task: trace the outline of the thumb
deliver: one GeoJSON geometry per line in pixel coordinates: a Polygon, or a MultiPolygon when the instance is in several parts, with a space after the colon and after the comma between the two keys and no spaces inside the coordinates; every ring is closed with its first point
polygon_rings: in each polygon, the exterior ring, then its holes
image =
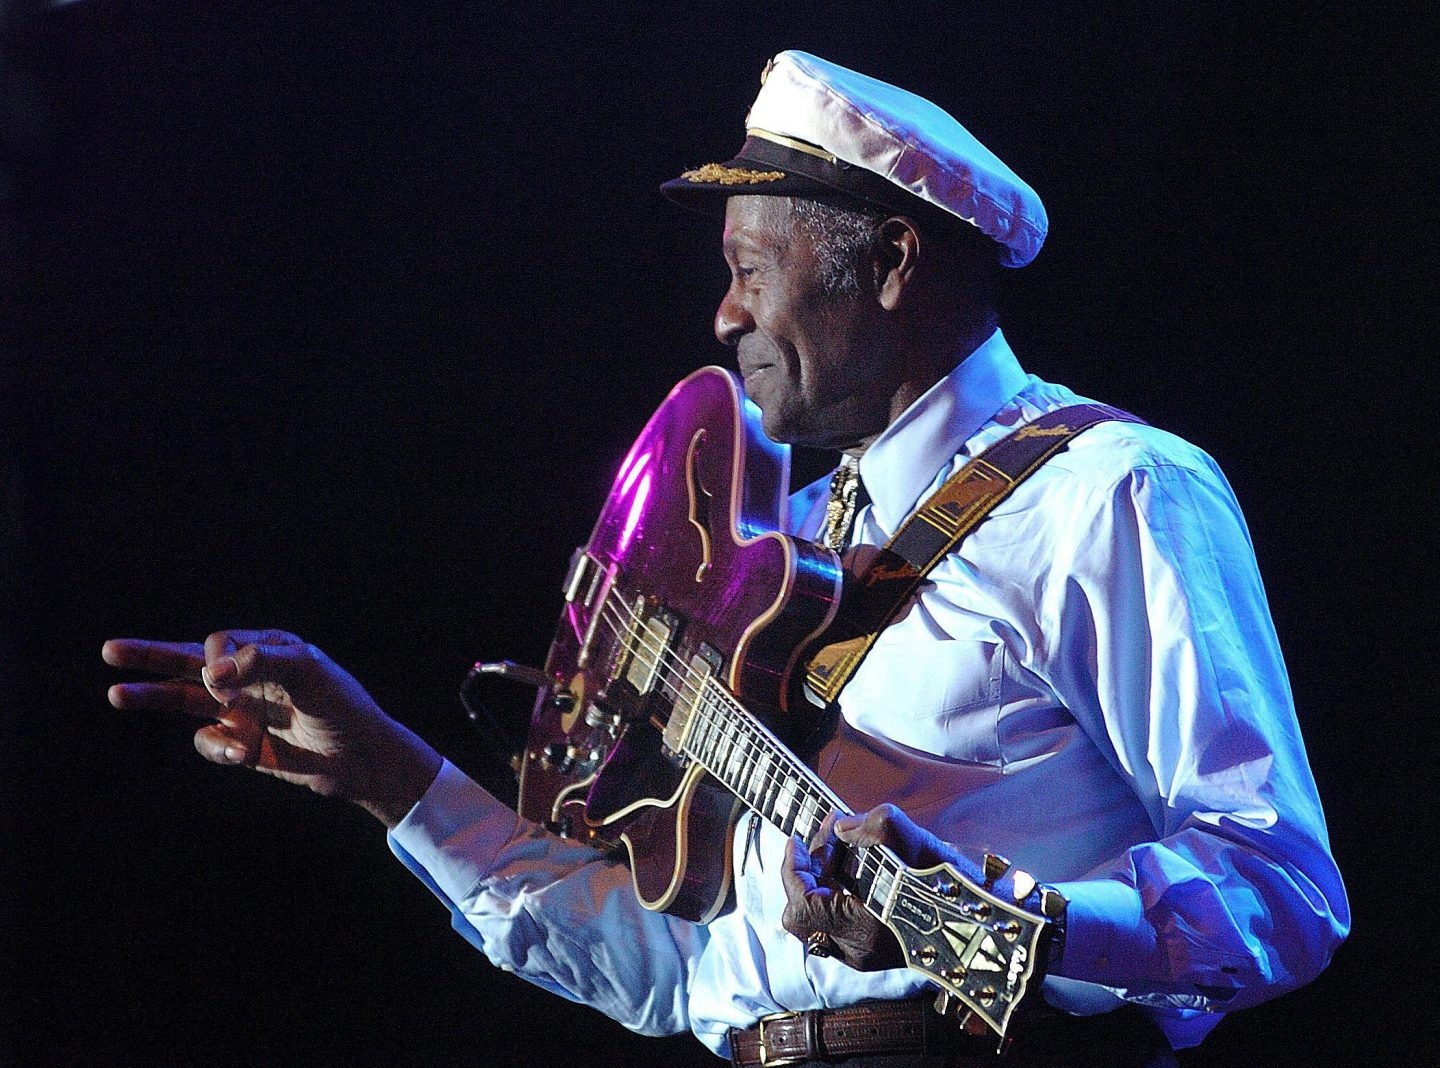
{"type": "Polygon", "coordinates": [[[217,702],[228,707],[236,701],[240,694],[240,668],[235,656],[227,654],[210,661],[201,668],[200,677],[206,689],[217,702]]]}

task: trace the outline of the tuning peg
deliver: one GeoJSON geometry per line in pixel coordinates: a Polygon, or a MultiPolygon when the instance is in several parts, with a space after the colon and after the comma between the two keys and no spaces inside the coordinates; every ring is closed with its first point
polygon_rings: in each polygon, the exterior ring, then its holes
{"type": "Polygon", "coordinates": [[[1002,855],[986,852],[983,859],[984,888],[988,891],[993,890],[993,884],[1007,872],[1011,865],[1010,861],[1002,855]]]}
{"type": "Polygon", "coordinates": [[[1041,913],[1051,920],[1057,920],[1065,916],[1068,902],[1059,892],[1047,886],[1041,889],[1041,913]]]}
{"type": "Polygon", "coordinates": [[[1013,888],[1012,897],[1017,904],[1023,903],[1035,890],[1037,882],[1033,876],[1021,869],[1016,869],[1012,879],[1013,888]]]}

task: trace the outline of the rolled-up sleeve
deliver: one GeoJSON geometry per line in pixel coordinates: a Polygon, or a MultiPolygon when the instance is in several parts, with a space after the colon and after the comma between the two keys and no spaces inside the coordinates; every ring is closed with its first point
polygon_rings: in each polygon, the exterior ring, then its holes
{"type": "Polygon", "coordinates": [[[1054,565],[1045,606],[1048,632],[1064,637],[1052,666],[1052,683],[1085,731],[1139,798],[1154,825],[1156,841],[1135,845],[1088,876],[1057,886],[1070,901],[1067,942],[1059,975],[1105,985],[1127,1000],[1175,1009],[1230,1012],[1302,985],[1320,973],[1350,928],[1346,894],[1329,849],[1324,818],[1299,732],[1286,673],[1243,518],[1222,473],[1201,455],[1196,463],[1137,466],[1118,482],[1076,496],[1069,536],[1054,565]]]}

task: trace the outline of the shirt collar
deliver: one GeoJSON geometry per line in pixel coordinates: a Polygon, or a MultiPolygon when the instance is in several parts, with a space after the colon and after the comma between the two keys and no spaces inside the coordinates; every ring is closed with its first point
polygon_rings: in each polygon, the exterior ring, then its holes
{"type": "Polygon", "coordinates": [[[860,476],[871,498],[873,518],[889,536],[914,509],[923,493],[964,444],[1028,383],[1028,377],[998,329],[953,370],[905,410],[866,450],[860,459],[860,476]]]}

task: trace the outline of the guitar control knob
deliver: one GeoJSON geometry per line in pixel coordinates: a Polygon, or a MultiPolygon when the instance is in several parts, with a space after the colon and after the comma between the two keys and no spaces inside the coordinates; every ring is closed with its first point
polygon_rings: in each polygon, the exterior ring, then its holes
{"type": "Polygon", "coordinates": [[[540,755],[541,766],[564,774],[569,772],[573,767],[575,762],[575,746],[568,746],[562,742],[553,742],[546,745],[540,755]]]}

